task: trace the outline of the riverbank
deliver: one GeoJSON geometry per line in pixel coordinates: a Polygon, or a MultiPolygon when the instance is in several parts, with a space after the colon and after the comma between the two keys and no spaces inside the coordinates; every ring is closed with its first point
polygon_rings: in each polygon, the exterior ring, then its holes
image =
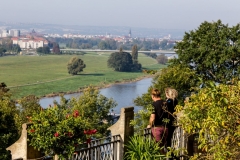
{"type": "MultiPolygon", "coordinates": [[[[123,108],[130,107],[134,107],[134,112],[138,112],[138,111],[143,108],[140,106],[136,106],[134,102],[135,99],[139,96],[148,92],[148,88],[152,85],[152,79],[154,78],[143,78],[143,79],[135,81],[136,82],[123,83],[119,83],[113,84],[110,86],[106,88],[99,89],[99,93],[107,98],[114,100],[116,102],[117,106],[113,108],[109,111],[117,114],[120,113],[122,107],[123,108]]],[[[52,97],[48,97],[42,98],[39,100],[39,104],[44,108],[54,105],[54,102],[60,103],[61,101],[61,97],[59,96],[56,96],[52,97]]],[[[83,93],[74,93],[70,94],[64,94],[64,98],[68,100],[74,98],[78,99],[82,94],[83,93]]]]}
{"type": "MultiPolygon", "coordinates": [[[[109,88],[110,87],[113,85],[118,84],[122,84],[136,82],[146,78],[151,78],[155,76],[156,75],[152,75],[148,74],[149,75],[145,75],[141,77],[136,77],[138,78],[131,79],[120,81],[116,81],[113,83],[104,84],[104,83],[98,86],[93,86],[97,89],[109,88]]],[[[46,95],[39,97],[42,98],[47,98],[54,97],[62,95],[69,94],[79,93],[83,92],[84,89],[88,87],[87,85],[86,87],[78,89],[79,90],[73,91],[62,92],[47,94],[46,95]]]]}

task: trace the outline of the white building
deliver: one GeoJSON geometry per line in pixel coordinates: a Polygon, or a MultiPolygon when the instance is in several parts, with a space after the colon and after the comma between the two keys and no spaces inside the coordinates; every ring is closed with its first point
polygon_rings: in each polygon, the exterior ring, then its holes
{"type": "Polygon", "coordinates": [[[13,39],[12,37],[13,44],[17,44],[19,45],[21,49],[32,49],[30,48],[35,49],[41,47],[47,46],[48,45],[48,41],[45,39],[41,37],[27,38],[20,38],[14,37],[13,39]]]}
{"type": "Polygon", "coordinates": [[[9,37],[10,36],[15,37],[19,37],[20,35],[20,30],[8,30],[4,29],[6,30],[1,30],[0,33],[0,37],[9,37]]]}
{"type": "Polygon", "coordinates": [[[9,30],[9,35],[13,37],[20,37],[20,30],[9,30]]]}

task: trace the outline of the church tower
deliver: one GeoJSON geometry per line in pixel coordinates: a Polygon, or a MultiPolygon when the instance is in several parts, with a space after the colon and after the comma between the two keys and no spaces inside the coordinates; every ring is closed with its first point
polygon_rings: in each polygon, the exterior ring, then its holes
{"type": "Polygon", "coordinates": [[[131,32],[131,28],[129,31],[128,37],[129,36],[130,39],[132,37],[131,32]]]}

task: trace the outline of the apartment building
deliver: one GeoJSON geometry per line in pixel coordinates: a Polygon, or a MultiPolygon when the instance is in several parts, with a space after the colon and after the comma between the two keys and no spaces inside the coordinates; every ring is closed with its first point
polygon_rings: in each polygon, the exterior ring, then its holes
{"type": "Polygon", "coordinates": [[[19,45],[21,49],[35,49],[41,47],[47,46],[48,45],[48,41],[42,37],[29,37],[31,38],[27,37],[14,37],[12,38],[13,44],[17,44],[19,45]]]}
{"type": "Polygon", "coordinates": [[[9,36],[14,37],[20,37],[20,30],[11,30],[3,29],[5,30],[0,30],[0,37],[11,37],[9,36]]]}

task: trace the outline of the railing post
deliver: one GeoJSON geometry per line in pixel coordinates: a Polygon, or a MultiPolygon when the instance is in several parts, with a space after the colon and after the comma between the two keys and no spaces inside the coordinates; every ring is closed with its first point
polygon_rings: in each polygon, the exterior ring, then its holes
{"type": "Polygon", "coordinates": [[[108,128],[111,132],[111,135],[118,135],[118,133],[121,137],[121,143],[118,149],[118,150],[120,153],[116,160],[122,160],[124,156],[125,150],[126,152],[126,147],[124,147],[128,142],[130,137],[134,135],[134,127],[130,125],[130,121],[134,119],[134,107],[129,107],[125,108],[121,108],[120,118],[119,119],[115,124],[108,128]]]}
{"type": "Polygon", "coordinates": [[[41,157],[41,152],[37,150],[36,150],[31,146],[29,146],[29,144],[27,140],[28,139],[27,128],[30,124],[26,123],[25,122],[22,126],[22,130],[21,137],[13,144],[7,148],[6,149],[11,151],[12,159],[17,159],[22,158],[24,160],[30,159],[37,158],[41,157]]]}

